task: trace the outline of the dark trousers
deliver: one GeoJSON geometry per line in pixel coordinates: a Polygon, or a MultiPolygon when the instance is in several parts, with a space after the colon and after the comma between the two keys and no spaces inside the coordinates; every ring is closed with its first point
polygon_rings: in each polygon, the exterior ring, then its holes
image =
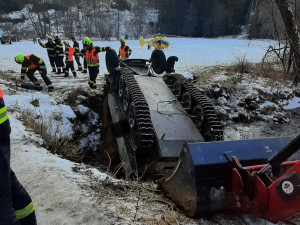
{"type": "Polygon", "coordinates": [[[83,66],[84,64],[84,71],[87,71],[87,64],[86,57],[84,57],[83,66]]]}
{"type": "Polygon", "coordinates": [[[99,72],[99,67],[97,66],[93,67],[88,67],[90,80],[89,79],[89,83],[90,87],[95,88],[96,88],[97,84],[96,86],[96,79],[99,72]]]}
{"type": "MultiPolygon", "coordinates": [[[[28,193],[20,183],[13,172],[10,167],[10,134],[11,130],[9,120],[5,120],[7,121],[0,123],[0,225],[36,225],[36,219],[33,206],[32,201],[28,193]],[[28,206],[32,206],[31,210],[28,206]]],[[[0,100],[0,109],[4,107],[4,102],[2,98],[0,100]]]]}
{"type": "MultiPolygon", "coordinates": [[[[28,208],[28,210],[26,211],[34,210],[31,197],[23,186],[19,181],[16,176],[14,172],[11,169],[11,183],[12,201],[14,210],[17,212],[20,210],[25,210],[23,209],[28,208]],[[32,206],[29,205],[32,204],[32,206]]],[[[36,218],[35,211],[34,211],[30,213],[30,214],[23,218],[21,215],[18,219],[21,225],[36,225],[36,218]]]]}
{"type": "Polygon", "coordinates": [[[50,65],[51,65],[53,71],[56,71],[56,61],[55,57],[51,56],[52,57],[49,56],[50,65]]]}
{"type": "Polygon", "coordinates": [[[38,70],[42,78],[46,84],[48,86],[52,84],[52,83],[48,77],[47,75],[47,71],[48,70],[39,68],[35,68],[33,69],[29,69],[27,70],[27,74],[28,78],[32,81],[34,85],[39,85],[39,81],[37,79],[34,75],[35,71],[38,70]]]}
{"type": "Polygon", "coordinates": [[[96,79],[98,74],[99,74],[99,67],[97,66],[93,67],[88,67],[90,80],[94,82],[95,83],[96,83],[96,79]]]}
{"type": "Polygon", "coordinates": [[[80,62],[80,57],[79,56],[75,56],[75,60],[78,66],[78,69],[81,70],[82,68],[82,66],[80,62]]]}
{"type": "MultiPolygon", "coordinates": [[[[17,219],[14,210],[12,200],[11,184],[10,161],[10,129],[9,122],[8,120],[0,125],[0,220],[2,225],[18,225],[20,224],[17,219]]],[[[3,99],[0,99],[0,108],[4,107],[4,103],[3,99]]]]}
{"type": "Polygon", "coordinates": [[[64,57],[62,56],[57,56],[55,60],[58,71],[59,72],[63,71],[63,73],[65,69],[64,60],[63,62],[64,57]]]}
{"type": "Polygon", "coordinates": [[[66,64],[65,75],[68,76],[69,74],[69,69],[71,69],[71,73],[72,72],[75,78],[76,74],[74,66],[74,62],[72,61],[67,61],[66,64]]]}

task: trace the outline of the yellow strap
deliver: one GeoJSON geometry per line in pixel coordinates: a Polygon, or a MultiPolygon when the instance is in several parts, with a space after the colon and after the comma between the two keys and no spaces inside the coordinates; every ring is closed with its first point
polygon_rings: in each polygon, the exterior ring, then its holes
{"type": "Polygon", "coordinates": [[[6,107],[4,107],[0,109],[0,124],[4,123],[7,119],[8,121],[8,116],[6,111],[6,107]]]}
{"type": "Polygon", "coordinates": [[[19,210],[16,210],[15,213],[17,217],[18,220],[22,219],[30,215],[35,209],[33,205],[33,202],[32,202],[24,208],[19,210]]]}

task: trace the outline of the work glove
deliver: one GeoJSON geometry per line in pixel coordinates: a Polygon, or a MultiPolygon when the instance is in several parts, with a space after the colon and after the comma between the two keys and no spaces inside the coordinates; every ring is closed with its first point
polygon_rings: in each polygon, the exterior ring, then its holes
{"type": "Polygon", "coordinates": [[[98,54],[94,51],[93,54],[95,56],[98,54]]]}
{"type": "Polygon", "coordinates": [[[44,63],[44,62],[43,58],[40,58],[39,63],[38,61],[39,65],[40,65],[44,63]]]}
{"type": "Polygon", "coordinates": [[[106,52],[107,51],[111,49],[111,47],[105,47],[106,52]]]}

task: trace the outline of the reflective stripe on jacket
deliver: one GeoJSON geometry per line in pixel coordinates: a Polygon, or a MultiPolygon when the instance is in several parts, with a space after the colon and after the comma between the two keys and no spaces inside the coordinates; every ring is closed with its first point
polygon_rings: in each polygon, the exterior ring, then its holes
{"type": "Polygon", "coordinates": [[[99,66],[100,65],[99,63],[100,59],[99,61],[99,56],[98,52],[95,56],[94,53],[96,51],[96,47],[93,47],[92,51],[91,52],[87,51],[86,52],[86,58],[88,66],[89,67],[99,66]]]}

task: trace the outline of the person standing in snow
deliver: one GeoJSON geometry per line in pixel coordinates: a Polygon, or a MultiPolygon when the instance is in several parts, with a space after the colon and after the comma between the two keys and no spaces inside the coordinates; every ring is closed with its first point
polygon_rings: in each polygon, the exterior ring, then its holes
{"type": "Polygon", "coordinates": [[[120,39],[121,46],[120,47],[118,57],[123,60],[124,59],[128,59],[132,52],[132,51],[129,46],[125,45],[126,40],[124,39],[126,38],[121,38],[123,39],[120,39]]]}
{"type": "Polygon", "coordinates": [[[73,47],[75,51],[74,56],[75,56],[75,60],[78,66],[78,70],[76,71],[82,71],[82,66],[80,62],[80,51],[79,44],[76,40],[75,37],[72,37],[71,39],[73,42],[73,47]]]}
{"type": "Polygon", "coordinates": [[[85,38],[83,42],[86,47],[80,51],[86,56],[87,65],[88,67],[89,75],[90,79],[88,83],[89,85],[92,89],[96,89],[97,86],[96,81],[97,76],[99,72],[100,61],[99,58],[99,52],[107,51],[111,49],[110,47],[103,47],[93,46],[93,45],[92,41],[88,38],[85,38]]]}
{"type": "Polygon", "coordinates": [[[21,70],[21,79],[25,79],[25,75],[29,76],[28,77],[32,82],[35,86],[40,86],[39,82],[35,76],[34,75],[35,71],[38,70],[42,77],[48,88],[48,91],[53,91],[54,89],[53,85],[49,78],[48,79],[46,67],[43,59],[40,57],[33,54],[24,56],[25,55],[20,54],[15,57],[15,60],[17,63],[22,65],[21,70]]]}
{"type": "Polygon", "coordinates": [[[56,59],[56,63],[57,67],[58,70],[56,74],[62,74],[60,73],[64,72],[65,68],[64,61],[63,62],[64,58],[64,55],[63,44],[60,39],[58,34],[55,34],[54,38],[55,44],[56,59]]]}
{"type": "Polygon", "coordinates": [[[53,41],[51,36],[48,36],[48,43],[47,41],[44,45],[39,38],[38,43],[39,43],[41,47],[46,48],[47,48],[47,51],[50,63],[52,68],[52,72],[56,72],[57,71],[56,68],[55,58],[56,56],[55,47],[55,43],[53,41]]]}
{"type": "Polygon", "coordinates": [[[83,58],[83,69],[82,73],[87,73],[87,66],[86,55],[82,52],[86,51],[84,49],[86,48],[86,44],[85,46],[84,41],[87,37],[86,36],[82,42],[83,46],[83,48],[80,52],[80,54],[83,58]]]}
{"type": "Polygon", "coordinates": [[[74,53],[74,48],[71,47],[69,43],[69,41],[65,41],[63,42],[65,46],[65,51],[64,53],[66,57],[66,66],[65,73],[64,77],[68,77],[69,75],[69,69],[71,69],[71,73],[72,71],[74,77],[78,76],[76,74],[76,72],[74,66],[74,57],[73,59],[74,53]]]}
{"type": "Polygon", "coordinates": [[[0,87],[0,191],[0,225],[36,225],[37,223],[35,213],[35,209],[32,202],[31,198],[28,193],[19,181],[10,167],[10,134],[11,130],[7,113],[3,98],[3,92],[0,87]]]}

